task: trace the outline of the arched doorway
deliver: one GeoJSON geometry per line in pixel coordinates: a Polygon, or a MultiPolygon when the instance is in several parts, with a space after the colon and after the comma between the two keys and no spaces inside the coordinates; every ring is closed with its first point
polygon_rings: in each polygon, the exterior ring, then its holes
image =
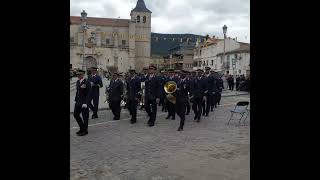
{"type": "Polygon", "coordinates": [[[97,63],[96,59],[91,56],[89,56],[85,58],[85,62],[86,68],[87,69],[91,67],[97,67],[97,63]]]}

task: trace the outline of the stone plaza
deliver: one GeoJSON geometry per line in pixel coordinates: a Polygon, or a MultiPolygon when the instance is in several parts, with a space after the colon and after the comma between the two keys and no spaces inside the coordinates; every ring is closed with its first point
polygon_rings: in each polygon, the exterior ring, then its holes
{"type": "Polygon", "coordinates": [[[145,111],[138,111],[137,124],[130,124],[130,116],[127,109],[123,109],[121,115],[121,119],[117,121],[112,120],[112,114],[110,110],[100,110],[98,119],[89,120],[89,135],[81,137],[77,136],[78,126],[71,112],[70,117],[70,179],[75,180],[228,180],[246,180],[250,179],[250,115],[239,125],[238,120],[231,121],[229,125],[226,125],[231,115],[230,110],[234,108],[235,104],[240,101],[250,101],[249,95],[239,95],[235,96],[226,96],[221,98],[221,105],[214,109],[214,112],[210,112],[209,117],[202,117],[201,122],[198,123],[193,120],[194,115],[192,111],[186,118],[184,131],[178,132],[177,129],[179,125],[179,118],[177,115],[176,120],[169,120],[165,119],[167,112],[161,112],[161,107],[158,107],[157,118],[155,127],[147,127],[147,117],[145,111]]]}

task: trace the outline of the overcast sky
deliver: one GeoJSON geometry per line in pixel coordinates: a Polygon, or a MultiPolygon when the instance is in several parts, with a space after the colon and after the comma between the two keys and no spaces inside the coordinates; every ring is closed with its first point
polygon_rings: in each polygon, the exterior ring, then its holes
{"type": "MultiPolygon", "coordinates": [[[[147,7],[152,13],[152,18],[151,22],[152,32],[159,33],[170,33],[179,34],[188,33],[202,35],[208,34],[211,36],[223,37],[222,27],[225,23],[228,28],[227,35],[233,38],[237,37],[239,41],[246,42],[250,42],[250,0],[144,0],[147,7]]],[[[96,17],[113,18],[130,19],[130,11],[135,7],[137,0],[70,0],[70,15],[75,16],[80,16],[81,11],[84,10],[88,13],[88,17],[96,17]]]]}

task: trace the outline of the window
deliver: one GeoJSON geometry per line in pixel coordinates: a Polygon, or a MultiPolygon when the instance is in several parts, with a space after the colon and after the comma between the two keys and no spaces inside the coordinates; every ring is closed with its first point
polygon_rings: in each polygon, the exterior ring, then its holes
{"type": "Polygon", "coordinates": [[[227,60],[229,61],[230,60],[230,56],[228,54],[227,56],[227,60]]]}
{"type": "Polygon", "coordinates": [[[241,74],[241,70],[239,70],[239,74],[241,74]]]}
{"type": "Polygon", "coordinates": [[[238,55],[239,54],[235,54],[234,56],[236,60],[238,56],[238,55]]]}
{"type": "Polygon", "coordinates": [[[215,61],[211,60],[211,66],[213,66],[213,62],[215,61]]]}
{"type": "Polygon", "coordinates": [[[106,44],[109,45],[110,41],[109,39],[106,39],[106,44]]]}
{"type": "Polygon", "coordinates": [[[126,45],[126,40],[122,40],[122,45],[126,45]]]}
{"type": "Polygon", "coordinates": [[[74,37],[70,37],[70,42],[74,42],[74,37]]]}
{"type": "Polygon", "coordinates": [[[108,64],[109,63],[109,59],[107,59],[108,64]]]}
{"type": "Polygon", "coordinates": [[[207,59],[206,65],[208,66],[208,61],[207,59]]]}
{"type": "Polygon", "coordinates": [[[140,21],[140,16],[138,14],[137,19],[138,24],[140,21]]]}
{"type": "Polygon", "coordinates": [[[217,64],[215,64],[215,69],[217,69],[217,64]]]}
{"type": "Polygon", "coordinates": [[[223,60],[221,55],[220,64],[222,64],[222,60],[223,60]]]}
{"type": "Polygon", "coordinates": [[[200,56],[202,51],[203,50],[200,50],[200,56]]]}
{"type": "Polygon", "coordinates": [[[144,16],[143,19],[143,23],[146,23],[146,16],[144,16]]]}

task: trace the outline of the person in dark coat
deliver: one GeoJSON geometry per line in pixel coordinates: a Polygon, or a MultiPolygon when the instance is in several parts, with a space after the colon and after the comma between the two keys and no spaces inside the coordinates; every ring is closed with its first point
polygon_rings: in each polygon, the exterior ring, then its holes
{"type": "Polygon", "coordinates": [[[217,80],[217,84],[218,90],[217,97],[216,106],[217,104],[220,105],[221,96],[222,94],[222,90],[224,89],[224,85],[222,77],[219,77],[217,80]]]}
{"type": "Polygon", "coordinates": [[[231,90],[232,90],[233,92],[235,83],[234,80],[234,75],[231,75],[229,79],[230,81],[231,90]]]}
{"type": "Polygon", "coordinates": [[[91,67],[90,70],[91,70],[91,74],[89,78],[88,79],[91,85],[91,98],[90,102],[89,107],[93,112],[92,119],[98,118],[97,112],[98,112],[99,99],[100,93],[99,89],[102,87],[103,87],[102,79],[97,73],[97,68],[93,67],[91,67]],[[91,103],[92,101],[93,103],[93,104],[91,103]]]}
{"type": "Polygon", "coordinates": [[[80,129],[76,134],[80,136],[84,136],[84,135],[88,134],[88,125],[89,113],[88,104],[90,104],[90,96],[91,86],[89,81],[85,78],[84,77],[85,71],[81,70],[80,70],[76,73],[79,79],[76,83],[76,93],[75,100],[74,113],[74,117],[79,125],[80,129]],[[80,114],[82,114],[82,118],[81,119],[80,114]]]}
{"type": "Polygon", "coordinates": [[[216,94],[218,90],[217,85],[217,81],[213,74],[210,74],[210,67],[205,67],[205,75],[206,89],[205,94],[207,101],[206,100],[205,112],[205,116],[209,116],[209,114],[211,107],[215,105],[216,99],[216,94]]]}
{"type": "Polygon", "coordinates": [[[110,109],[111,109],[114,116],[113,120],[120,120],[121,107],[120,106],[121,101],[123,98],[123,84],[122,80],[119,79],[120,74],[116,73],[113,73],[113,75],[110,84],[108,88],[106,88],[106,92],[108,93],[108,100],[110,109]]]}
{"type": "Polygon", "coordinates": [[[180,117],[180,124],[178,130],[178,131],[182,131],[183,129],[184,124],[185,120],[186,106],[188,102],[189,99],[188,94],[190,91],[190,85],[188,82],[186,77],[187,71],[182,70],[180,75],[180,79],[178,80],[177,81],[176,100],[175,108],[176,110],[177,115],[180,117]]]}
{"type": "Polygon", "coordinates": [[[197,76],[192,83],[191,94],[192,94],[193,104],[194,115],[195,114],[194,120],[197,120],[197,122],[200,122],[201,118],[202,106],[203,101],[207,99],[205,97],[206,85],[203,76],[202,77],[203,70],[199,69],[197,71],[197,76]]]}
{"type": "MultiPolygon", "coordinates": [[[[148,74],[149,67],[148,69],[148,67],[144,67],[143,69],[143,73],[140,77],[141,88],[144,88],[141,90],[146,91],[144,90],[145,88],[145,82],[147,78],[148,74]]],[[[145,104],[144,99],[146,98],[142,97],[143,95],[141,94],[141,99],[140,97],[141,101],[141,106],[140,110],[144,109],[145,108],[145,104]]]]}
{"type": "MultiPolygon", "coordinates": [[[[169,101],[167,99],[166,103],[167,102],[166,106],[168,111],[168,115],[167,115],[166,119],[169,119],[171,117],[172,120],[175,120],[175,105],[169,101]]],[[[170,82],[168,81],[173,81],[177,83],[177,79],[178,80],[175,76],[174,70],[172,69],[170,69],[168,70],[169,76],[170,77],[166,78],[166,82],[164,83],[170,82]]]]}
{"type": "Polygon", "coordinates": [[[186,78],[187,86],[189,87],[188,96],[188,100],[186,104],[186,115],[189,115],[191,107],[190,102],[190,91],[191,93],[190,89],[192,88],[190,88],[192,80],[191,82],[191,73],[188,71],[184,71],[185,75],[186,73],[186,78]]]}
{"type": "MultiPolygon", "coordinates": [[[[164,88],[161,88],[160,99],[159,105],[163,106],[162,107],[162,112],[165,111],[163,112],[167,112],[166,103],[167,105],[166,98],[166,94],[164,90],[164,88]]],[[[164,71],[162,71],[160,77],[159,75],[161,86],[162,87],[164,87],[165,83],[166,83],[166,79],[167,79],[166,75],[164,71]]]]}
{"type": "Polygon", "coordinates": [[[137,115],[137,106],[139,102],[139,93],[141,89],[140,80],[136,75],[135,72],[135,70],[129,70],[130,74],[127,81],[126,85],[127,93],[127,101],[128,105],[127,106],[131,116],[132,116],[131,120],[131,124],[132,124],[136,123],[137,119],[136,117],[137,115]]]}
{"type": "Polygon", "coordinates": [[[240,80],[240,76],[237,75],[236,78],[236,91],[239,91],[240,80]]]}
{"type": "Polygon", "coordinates": [[[189,82],[190,84],[190,94],[189,92],[190,103],[192,103],[192,107],[191,105],[193,111],[195,112],[197,111],[193,108],[195,107],[194,104],[194,99],[192,93],[193,84],[195,80],[197,77],[197,71],[193,70],[192,72],[191,70],[191,74],[189,82]]]}
{"type": "Polygon", "coordinates": [[[155,66],[151,65],[150,67],[149,65],[149,73],[145,81],[145,109],[148,114],[149,117],[148,124],[150,127],[154,126],[156,120],[157,108],[157,101],[159,101],[160,93],[161,86],[159,78],[155,75],[155,72],[157,68],[155,66]]]}

